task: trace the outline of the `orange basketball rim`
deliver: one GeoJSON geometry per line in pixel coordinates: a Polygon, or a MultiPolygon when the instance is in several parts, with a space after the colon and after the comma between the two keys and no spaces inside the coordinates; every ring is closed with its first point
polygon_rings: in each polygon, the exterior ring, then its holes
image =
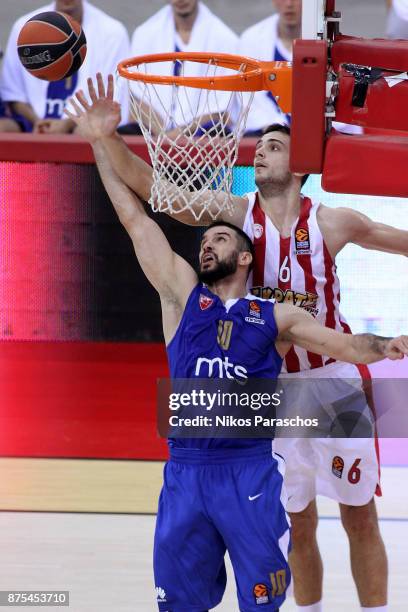
{"type": "Polygon", "coordinates": [[[256,91],[270,91],[276,99],[283,113],[291,113],[292,89],[292,66],[290,62],[277,61],[267,62],[243,56],[220,53],[198,52],[174,52],[172,53],[150,54],[124,60],[118,64],[118,72],[124,78],[151,84],[172,85],[212,90],[249,92],[256,91]],[[163,62],[174,62],[178,60],[209,64],[236,71],[237,74],[213,76],[190,76],[156,75],[138,71],[137,68],[142,65],[163,62]]]}

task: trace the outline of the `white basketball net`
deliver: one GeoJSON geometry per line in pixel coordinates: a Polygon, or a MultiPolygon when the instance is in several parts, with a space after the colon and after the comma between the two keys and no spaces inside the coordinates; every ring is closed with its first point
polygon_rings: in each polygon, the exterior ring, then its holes
{"type": "MultiPolygon", "coordinates": [[[[240,92],[218,91],[171,85],[148,84],[138,81],[130,81],[131,109],[146,141],[153,169],[153,185],[149,202],[154,211],[169,212],[176,214],[189,209],[196,220],[200,220],[206,210],[214,220],[224,210],[232,211],[232,170],[237,159],[239,142],[243,132],[253,93],[247,94],[240,92]]],[[[177,68],[179,76],[218,76],[235,73],[217,66],[215,62],[207,64],[198,64],[194,62],[169,62],[139,64],[134,70],[148,74],[172,75],[177,68]]]]}

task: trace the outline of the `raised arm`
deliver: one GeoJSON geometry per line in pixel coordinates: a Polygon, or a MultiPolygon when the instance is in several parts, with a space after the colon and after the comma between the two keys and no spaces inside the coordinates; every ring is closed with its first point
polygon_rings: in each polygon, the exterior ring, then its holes
{"type": "Polygon", "coordinates": [[[408,256],[408,231],[399,229],[392,226],[374,221],[365,215],[350,208],[342,207],[331,209],[321,205],[318,212],[318,220],[326,242],[333,256],[348,243],[353,243],[367,249],[375,250],[408,256]]]}
{"type": "Polygon", "coordinates": [[[282,354],[286,352],[292,344],[321,355],[327,355],[335,359],[356,364],[360,363],[369,364],[388,358],[392,360],[401,359],[408,354],[408,336],[401,336],[397,338],[385,338],[371,334],[347,334],[338,332],[321,325],[308,313],[301,308],[285,304],[275,304],[275,316],[279,331],[277,346],[282,354]]]}
{"type": "Polygon", "coordinates": [[[408,256],[408,231],[399,229],[389,225],[373,221],[365,215],[356,211],[351,211],[350,219],[351,231],[350,242],[351,242],[367,249],[371,249],[408,256]]]}
{"type": "Polygon", "coordinates": [[[140,199],[133,193],[129,189],[114,172],[100,142],[96,142],[93,146],[95,157],[102,180],[109,196],[121,222],[124,226],[132,240],[136,255],[140,265],[147,278],[158,292],[160,296],[162,308],[163,330],[166,343],[170,342],[179,324],[188,298],[197,281],[197,275],[189,264],[172,250],[163,232],[156,222],[149,218],[140,199]]]}
{"type": "MultiPolygon", "coordinates": [[[[68,116],[75,121],[81,129],[81,134],[92,144],[98,141],[102,144],[114,170],[124,183],[128,186],[144,201],[149,201],[152,185],[152,167],[131,151],[127,146],[123,139],[116,131],[120,121],[120,105],[113,100],[114,87],[112,74],[108,76],[106,92],[102,76],[99,72],[96,78],[97,84],[97,91],[95,88],[92,79],[88,79],[88,88],[90,104],[87,100],[85,94],[81,91],[76,94],[77,108],[80,104],[81,114],[74,114],[67,109],[65,111],[68,116]]],[[[246,198],[234,197],[234,212],[232,216],[227,212],[217,218],[227,220],[242,227],[244,221],[247,204],[246,198]]],[[[180,222],[190,225],[208,225],[212,220],[211,214],[205,212],[198,222],[189,210],[171,214],[180,222]]],[[[217,197],[224,198],[226,194],[220,193],[217,197]]],[[[175,210],[178,204],[175,200],[175,210]]],[[[213,210],[218,210],[216,205],[213,210]]]]}

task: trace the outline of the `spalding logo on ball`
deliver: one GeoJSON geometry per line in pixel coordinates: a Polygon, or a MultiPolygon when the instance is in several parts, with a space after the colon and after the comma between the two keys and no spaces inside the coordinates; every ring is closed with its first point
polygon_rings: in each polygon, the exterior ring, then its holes
{"type": "Polygon", "coordinates": [[[21,30],[17,42],[18,55],[24,67],[34,76],[47,81],[56,81],[70,76],[79,69],[86,56],[86,38],[79,23],[64,13],[53,11],[38,14],[28,20],[21,30]]]}

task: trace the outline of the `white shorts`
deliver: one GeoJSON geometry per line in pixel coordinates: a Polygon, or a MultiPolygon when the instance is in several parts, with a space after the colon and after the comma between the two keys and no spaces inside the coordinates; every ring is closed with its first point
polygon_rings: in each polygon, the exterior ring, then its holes
{"type": "MultiPolygon", "coordinates": [[[[274,451],[282,456],[286,461],[285,482],[288,497],[287,512],[301,512],[318,495],[323,495],[344,504],[355,506],[366,505],[376,493],[381,496],[379,485],[379,466],[378,441],[373,432],[373,437],[357,438],[291,438],[277,437],[274,442],[274,451]]],[[[339,379],[331,388],[334,396],[330,397],[330,402],[340,400],[347,405],[347,396],[344,396],[344,379],[353,379],[351,402],[355,400],[356,394],[371,413],[363,386],[363,381],[357,366],[340,362],[335,362],[324,367],[280,376],[286,379],[316,379],[316,384],[308,383],[306,388],[315,402],[319,401],[319,379],[339,379]]]]}

